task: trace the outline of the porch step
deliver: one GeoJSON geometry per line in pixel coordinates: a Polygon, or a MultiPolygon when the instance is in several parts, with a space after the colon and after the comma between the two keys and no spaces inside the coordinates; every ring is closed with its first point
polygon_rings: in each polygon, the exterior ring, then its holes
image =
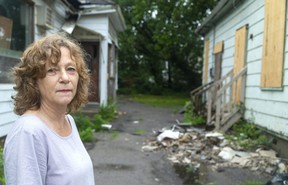
{"type": "Polygon", "coordinates": [[[81,112],[86,115],[89,116],[93,116],[99,112],[99,107],[100,107],[99,103],[95,102],[90,102],[86,104],[85,107],[82,108],[81,112]]]}
{"type": "Polygon", "coordinates": [[[240,118],[243,116],[238,112],[237,112],[231,116],[226,120],[225,121],[225,122],[221,124],[219,129],[217,130],[220,130],[224,132],[225,132],[233,126],[234,124],[235,123],[240,120],[240,118]]]}

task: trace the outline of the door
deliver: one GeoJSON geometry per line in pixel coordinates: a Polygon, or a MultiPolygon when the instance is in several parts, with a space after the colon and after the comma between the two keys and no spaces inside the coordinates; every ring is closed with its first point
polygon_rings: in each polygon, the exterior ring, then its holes
{"type": "Polygon", "coordinates": [[[88,55],[86,62],[90,72],[91,78],[91,80],[89,92],[89,102],[99,102],[99,43],[95,42],[83,42],[81,43],[88,55]]]}

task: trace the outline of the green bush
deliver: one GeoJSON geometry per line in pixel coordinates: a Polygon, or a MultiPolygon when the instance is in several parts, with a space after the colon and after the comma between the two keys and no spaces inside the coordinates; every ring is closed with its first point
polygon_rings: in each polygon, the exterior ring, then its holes
{"type": "Polygon", "coordinates": [[[101,105],[99,111],[98,115],[99,114],[100,114],[102,118],[103,119],[109,122],[110,121],[111,121],[117,118],[116,104],[114,103],[109,103],[108,105],[104,106],[101,105]]]}
{"type": "Polygon", "coordinates": [[[94,132],[92,128],[90,127],[88,127],[84,129],[79,132],[80,137],[82,141],[87,142],[92,142],[94,138],[94,132]]]}
{"type": "Polygon", "coordinates": [[[103,119],[102,115],[98,114],[95,114],[93,117],[93,123],[95,131],[100,131],[102,129],[102,125],[107,123],[107,121],[103,119]]]}
{"type": "Polygon", "coordinates": [[[187,101],[185,104],[184,116],[183,121],[186,123],[188,123],[194,126],[196,126],[205,125],[206,123],[205,119],[201,115],[197,115],[194,110],[194,108],[190,101],[187,101]]]}
{"type": "Polygon", "coordinates": [[[261,129],[257,128],[257,126],[253,123],[250,122],[243,119],[241,119],[241,120],[234,124],[230,131],[228,135],[226,135],[226,138],[233,141],[239,145],[240,146],[246,149],[252,149],[256,148],[260,146],[268,146],[270,145],[272,141],[269,139],[268,138],[261,129]]]}
{"type": "Polygon", "coordinates": [[[117,117],[117,113],[115,104],[109,104],[106,106],[101,106],[99,112],[92,117],[94,118],[90,118],[82,113],[83,112],[79,112],[73,115],[75,122],[79,132],[79,134],[83,142],[89,142],[93,141],[94,137],[94,132],[97,131],[101,131],[102,129],[102,125],[107,123],[113,120],[117,117]]]}
{"type": "Polygon", "coordinates": [[[84,115],[80,112],[79,112],[74,115],[73,116],[77,127],[79,132],[80,137],[83,142],[89,142],[93,141],[94,135],[94,126],[90,120],[89,117],[84,115]]]}

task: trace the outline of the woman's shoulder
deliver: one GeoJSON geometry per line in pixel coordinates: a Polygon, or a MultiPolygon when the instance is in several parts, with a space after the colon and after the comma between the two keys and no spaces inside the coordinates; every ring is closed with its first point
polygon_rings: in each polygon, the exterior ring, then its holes
{"type": "Polygon", "coordinates": [[[11,129],[7,135],[5,143],[6,146],[8,143],[12,143],[23,142],[23,140],[36,140],[40,141],[41,140],[45,140],[46,136],[46,130],[41,121],[37,116],[31,115],[21,115],[14,123],[14,124],[11,129]]]}
{"type": "Polygon", "coordinates": [[[36,133],[45,129],[45,125],[43,123],[41,119],[36,116],[31,114],[26,114],[28,115],[21,115],[15,122],[13,128],[15,130],[19,130],[30,133],[36,133]]]}

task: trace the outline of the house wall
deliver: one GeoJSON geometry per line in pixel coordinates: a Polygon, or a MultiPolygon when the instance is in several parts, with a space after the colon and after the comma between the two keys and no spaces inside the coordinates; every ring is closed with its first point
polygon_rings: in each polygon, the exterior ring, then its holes
{"type": "Polygon", "coordinates": [[[0,98],[1,96],[0,103],[0,137],[1,137],[7,134],[11,127],[13,122],[17,119],[18,115],[14,114],[13,109],[14,108],[11,97],[14,93],[13,88],[13,84],[0,84],[0,98]]]}
{"type": "Polygon", "coordinates": [[[60,31],[62,27],[65,22],[65,16],[67,15],[64,13],[69,11],[69,9],[60,1],[48,1],[48,3],[47,3],[42,0],[34,0],[35,4],[34,9],[35,7],[34,21],[35,19],[35,40],[37,40],[43,37],[57,32],[60,31]],[[52,9],[52,27],[47,27],[39,26],[37,23],[39,16],[43,16],[43,12],[40,11],[40,7],[48,7],[52,9]]]}
{"type": "MultiPolygon", "coordinates": [[[[12,125],[12,124],[17,118],[18,117],[13,111],[14,106],[11,97],[15,92],[13,89],[14,84],[4,83],[5,84],[0,83],[0,133],[0,137],[5,136],[9,131],[12,125]]],[[[56,2],[51,1],[51,4],[45,4],[44,1],[39,0],[35,0],[34,13],[35,11],[34,17],[35,23],[36,23],[37,23],[38,13],[39,15],[38,8],[40,6],[47,6],[51,7],[52,11],[53,23],[51,28],[47,28],[41,27],[35,24],[34,29],[34,39],[37,40],[42,37],[56,32],[60,30],[61,30],[62,25],[64,24],[65,18],[62,12],[65,12],[66,7],[59,1],[54,1],[56,2]]]]}
{"type": "MultiPolygon", "coordinates": [[[[247,53],[246,59],[247,71],[247,76],[245,98],[244,104],[246,109],[244,118],[250,120],[261,127],[265,128],[272,132],[282,136],[288,136],[288,87],[288,52],[287,41],[285,44],[284,69],[283,73],[284,77],[283,84],[283,90],[264,90],[260,88],[262,57],[263,36],[264,26],[264,6],[265,0],[250,1],[246,0],[227,15],[223,16],[222,20],[213,26],[205,37],[205,40],[210,39],[209,54],[209,70],[213,65],[214,57],[212,53],[214,45],[220,41],[224,41],[224,47],[222,67],[222,77],[233,68],[235,43],[235,33],[237,29],[247,24],[248,24],[247,53]]],[[[288,35],[286,30],[286,40],[288,35]]],[[[211,78],[209,74],[209,82],[211,78]]],[[[287,21],[287,15],[286,17],[286,23],[287,21]]]]}
{"type": "Polygon", "coordinates": [[[99,71],[99,100],[101,105],[105,105],[108,103],[107,88],[107,80],[105,79],[108,79],[107,73],[108,57],[108,44],[110,41],[108,33],[109,26],[109,20],[107,14],[106,16],[102,15],[82,15],[79,20],[78,19],[77,25],[87,28],[91,30],[97,30],[97,32],[101,34],[104,38],[98,42],[100,43],[99,71]]]}
{"type": "Polygon", "coordinates": [[[98,15],[92,14],[94,15],[81,15],[80,19],[77,21],[77,25],[93,30],[95,30],[106,38],[110,38],[108,36],[108,32],[109,26],[108,28],[109,22],[109,20],[107,15],[98,15]]]}
{"type": "MultiPolygon", "coordinates": [[[[109,15],[99,15],[95,14],[93,15],[82,15],[79,20],[78,19],[77,25],[87,28],[91,30],[97,30],[97,32],[101,34],[104,38],[105,39],[100,40],[100,58],[99,60],[100,64],[99,66],[100,70],[99,75],[100,81],[99,85],[100,93],[100,104],[105,106],[108,102],[108,73],[107,69],[108,65],[108,46],[109,44],[113,44],[118,45],[118,42],[117,33],[114,27],[109,19],[109,15]]],[[[115,86],[113,89],[117,89],[117,84],[115,83],[114,82],[115,86]]],[[[116,83],[117,81],[117,77],[116,78],[116,83]]],[[[117,76],[117,72],[116,75],[117,76]]]]}

